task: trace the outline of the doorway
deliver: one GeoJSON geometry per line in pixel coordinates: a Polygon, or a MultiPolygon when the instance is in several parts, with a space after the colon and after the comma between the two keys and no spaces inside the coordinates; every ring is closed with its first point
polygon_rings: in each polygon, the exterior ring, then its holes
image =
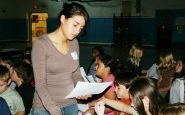
{"type": "Polygon", "coordinates": [[[157,30],[157,41],[156,43],[157,47],[162,48],[171,48],[172,42],[172,33],[173,19],[172,10],[157,10],[156,13],[157,30]]]}

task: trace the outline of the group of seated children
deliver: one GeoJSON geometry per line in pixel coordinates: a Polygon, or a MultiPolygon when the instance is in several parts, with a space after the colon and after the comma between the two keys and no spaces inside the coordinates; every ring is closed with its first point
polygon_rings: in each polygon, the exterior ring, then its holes
{"type": "MultiPolygon", "coordinates": [[[[5,115],[27,115],[29,114],[32,107],[32,102],[35,89],[34,87],[34,83],[32,82],[34,78],[33,77],[33,70],[31,65],[32,64],[27,61],[23,60],[24,61],[15,63],[9,60],[3,59],[1,59],[0,62],[0,95],[1,103],[0,107],[3,103],[3,107],[4,109],[1,108],[0,110],[0,114],[5,115]],[[3,101],[4,99],[5,101],[5,102],[3,101]]],[[[27,59],[29,58],[25,58],[23,59],[27,59]]]]}
{"type": "MultiPolygon", "coordinates": [[[[119,115],[117,114],[125,115],[129,114],[138,115],[163,115],[164,110],[170,112],[169,107],[176,109],[183,111],[181,114],[185,114],[184,104],[185,100],[184,88],[185,64],[185,59],[183,58],[179,59],[176,63],[171,52],[167,51],[160,54],[159,62],[152,65],[146,72],[146,74],[143,74],[142,59],[143,53],[143,49],[138,44],[134,44],[131,48],[129,52],[129,56],[125,66],[118,66],[118,63],[113,66],[110,66],[114,64],[108,63],[114,60],[116,62],[115,60],[120,61],[113,58],[109,60],[103,57],[107,55],[104,52],[99,54],[94,57],[95,65],[95,69],[94,71],[96,76],[102,79],[102,82],[106,82],[108,78],[112,76],[112,80],[108,80],[114,83],[104,92],[102,96],[98,96],[96,100],[88,103],[89,109],[83,113],[84,115],[89,113],[92,115],[96,114],[101,115],[105,114],[108,115],[119,115]],[[105,106],[105,110],[102,114],[101,105],[105,106]],[[124,67],[121,70],[120,67],[124,67]]],[[[172,115],[177,115],[175,114],[171,112],[172,115]]]]}
{"type": "MultiPolygon", "coordinates": [[[[185,63],[185,58],[180,58],[176,63],[171,52],[165,52],[160,54],[159,63],[155,63],[149,68],[144,75],[142,64],[143,49],[138,44],[134,44],[131,48],[129,52],[129,56],[124,67],[118,58],[117,59],[105,53],[101,46],[97,46],[93,48],[92,52],[93,58],[88,70],[88,75],[92,76],[95,82],[112,82],[112,84],[104,91],[100,94],[94,95],[89,99],[85,101],[88,107],[83,111],[80,112],[84,115],[131,115],[129,114],[138,115],[163,115],[167,114],[174,115],[181,115],[185,114],[185,95],[184,91],[185,63]]],[[[29,51],[28,55],[25,50],[24,58],[22,62],[13,64],[10,60],[0,60],[0,114],[7,115],[15,114],[16,115],[25,115],[29,114],[32,107],[32,102],[35,89],[34,86],[33,71],[31,63],[31,55],[29,51]]],[[[75,115],[78,113],[73,113],[75,115]]]]}

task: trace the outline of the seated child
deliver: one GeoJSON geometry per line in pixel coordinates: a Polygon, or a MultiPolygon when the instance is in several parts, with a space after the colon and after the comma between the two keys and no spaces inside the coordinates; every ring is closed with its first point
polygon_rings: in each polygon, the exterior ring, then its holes
{"type": "Polygon", "coordinates": [[[158,115],[158,113],[160,105],[159,95],[157,87],[153,81],[152,80],[145,77],[137,77],[132,80],[129,87],[129,92],[132,104],[130,105],[128,105],[116,100],[112,100],[110,99],[104,98],[95,104],[95,109],[97,113],[97,115],[101,115],[103,114],[99,111],[103,111],[100,108],[105,105],[109,106],[119,111],[121,111],[129,114],[138,115],[158,115]]]}
{"type": "Polygon", "coordinates": [[[126,68],[127,70],[132,72],[138,76],[141,76],[142,74],[143,67],[142,66],[142,62],[143,50],[140,45],[136,44],[133,44],[129,52],[129,57],[126,63],[126,68]]]}
{"type": "MultiPolygon", "coordinates": [[[[115,77],[115,91],[118,99],[122,102],[128,105],[131,105],[131,100],[129,96],[129,87],[131,80],[132,80],[137,76],[131,72],[125,71],[122,72],[118,75],[115,77]]],[[[121,112],[120,115],[130,115],[124,112],[121,112]]]]}
{"type": "Polygon", "coordinates": [[[8,105],[11,112],[11,114],[16,115],[23,115],[25,114],[25,110],[24,105],[22,99],[18,93],[14,90],[10,88],[9,88],[8,84],[10,83],[10,73],[8,68],[2,65],[0,65],[0,97],[4,98],[6,101],[8,105]]]}
{"type": "Polygon", "coordinates": [[[184,85],[185,81],[184,83],[185,71],[185,58],[182,58],[178,60],[176,66],[174,78],[172,82],[172,85],[170,89],[170,95],[169,102],[170,104],[179,103],[184,103],[185,101],[184,96],[185,98],[184,90],[185,92],[184,87],[184,85]]]}
{"type": "MultiPolygon", "coordinates": [[[[115,76],[114,78],[114,73],[115,73],[117,69],[116,69],[120,62],[112,57],[106,54],[101,54],[97,56],[96,57],[96,63],[95,61],[96,67],[95,66],[96,70],[96,75],[98,75],[102,80],[102,82],[112,82],[111,86],[107,88],[104,92],[98,95],[97,100],[95,99],[91,102],[88,103],[89,107],[89,109],[82,114],[89,114],[94,115],[96,114],[94,108],[95,102],[97,102],[100,97],[103,97],[114,100],[118,99],[116,98],[114,82],[115,76]]],[[[117,112],[113,109],[107,106],[105,109],[105,114],[108,115],[115,115],[117,112]]]]}
{"type": "Polygon", "coordinates": [[[14,72],[11,77],[11,80],[16,83],[16,85],[15,90],[19,93],[22,98],[25,108],[25,113],[28,114],[29,114],[32,107],[32,103],[35,89],[32,83],[31,82],[33,78],[33,70],[31,65],[27,63],[23,62],[19,62],[21,63],[16,63],[14,66],[14,72]]]}
{"type": "Polygon", "coordinates": [[[96,82],[101,82],[101,79],[96,76],[95,63],[96,56],[100,54],[104,54],[104,49],[100,46],[96,46],[92,48],[92,60],[88,68],[87,72],[88,76],[86,77],[94,77],[92,79],[96,82]]]}

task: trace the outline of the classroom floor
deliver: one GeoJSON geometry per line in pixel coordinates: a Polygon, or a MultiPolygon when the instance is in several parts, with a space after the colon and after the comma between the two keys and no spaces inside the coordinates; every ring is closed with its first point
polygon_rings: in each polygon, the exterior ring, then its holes
{"type": "MultiPolygon", "coordinates": [[[[185,57],[185,51],[183,47],[179,48],[164,49],[152,47],[143,47],[144,51],[143,56],[143,67],[144,69],[148,69],[152,64],[158,61],[160,53],[161,52],[165,50],[167,50],[171,51],[175,59],[182,58],[180,57],[185,57]]],[[[129,48],[117,47],[110,45],[100,45],[104,48],[105,52],[106,53],[112,56],[117,58],[123,62],[124,64],[126,61],[128,56],[129,48]]],[[[84,67],[86,71],[90,63],[92,58],[91,54],[91,50],[95,45],[84,44],[80,44],[80,66],[84,67]]]]}

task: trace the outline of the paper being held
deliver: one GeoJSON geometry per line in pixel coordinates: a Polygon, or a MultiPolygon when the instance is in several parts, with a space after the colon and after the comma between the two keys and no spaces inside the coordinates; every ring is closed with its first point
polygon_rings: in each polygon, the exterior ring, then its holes
{"type": "Polygon", "coordinates": [[[74,89],[63,99],[74,98],[79,96],[90,95],[95,94],[99,94],[103,92],[107,87],[111,85],[112,82],[95,83],[84,82],[78,82],[74,89]]]}

